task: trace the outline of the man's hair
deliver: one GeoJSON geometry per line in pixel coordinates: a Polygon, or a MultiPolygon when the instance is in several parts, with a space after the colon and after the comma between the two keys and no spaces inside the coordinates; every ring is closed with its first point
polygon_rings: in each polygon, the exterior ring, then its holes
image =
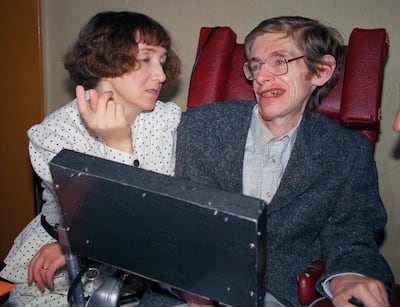
{"type": "Polygon", "coordinates": [[[312,94],[307,104],[307,109],[313,110],[318,107],[321,101],[327,96],[330,91],[336,84],[340,76],[340,71],[344,60],[343,39],[340,33],[334,28],[326,26],[315,20],[297,16],[283,16],[264,20],[246,36],[244,44],[246,58],[249,59],[251,49],[256,38],[266,33],[282,33],[293,38],[296,43],[298,48],[302,51],[305,56],[304,60],[309,69],[310,75],[315,75],[319,73],[318,66],[324,63],[322,57],[327,54],[332,55],[336,60],[336,67],[330,80],[320,87],[317,87],[312,94]]]}
{"type": "Polygon", "coordinates": [[[166,49],[167,53],[167,59],[164,66],[167,81],[175,79],[180,73],[181,62],[176,54],[172,49],[170,35],[159,23],[147,16],[139,13],[123,11],[121,12],[113,12],[109,11],[99,13],[92,17],[90,20],[81,30],[78,38],[64,56],[64,67],[68,70],[71,77],[77,84],[83,85],[85,89],[94,88],[101,78],[118,77],[131,70],[137,68],[140,63],[135,59],[138,52],[138,43],[142,43],[155,46],[160,46],[166,49]]]}

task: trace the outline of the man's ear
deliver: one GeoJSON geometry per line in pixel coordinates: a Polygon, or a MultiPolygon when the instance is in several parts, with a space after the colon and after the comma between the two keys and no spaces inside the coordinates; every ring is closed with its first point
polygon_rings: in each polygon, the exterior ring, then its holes
{"type": "Polygon", "coordinates": [[[313,77],[315,86],[321,86],[325,84],[331,77],[334,71],[336,66],[336,62],[335,58],[331,55],[327,54],[322,57],[323,64],[318,65],[318,73],[313,77]]]}

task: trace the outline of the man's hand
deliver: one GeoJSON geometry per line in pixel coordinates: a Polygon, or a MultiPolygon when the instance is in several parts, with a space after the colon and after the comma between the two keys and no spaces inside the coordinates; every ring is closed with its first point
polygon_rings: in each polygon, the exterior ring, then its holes
{"type": "Polygon", "coordinates": [[[36,282],[40,291],[44,291],[44,290],[47,285],[50,289],[54,289],[54,275],[55,271],[66,264],[65,255],[65,249],[60,243],[56,242],[54,243],[50,243],[43,246],[41,248],[32,259],[29,265],[28,270],[28,283],[30,284],[34,281],[36,282]]]}
{"type": "Polygon", "coordinates": [[[185,300],[189,307],[213,307],[214,305],[213,301],[209,300],[210,299],[203,298],[194,294],[187,292],[181,292],[181,295],[185,300]]]}
{"type": "Polygon", "coordinates": [[[331,280],[329,286],[333,297],[332,302],[335,307],[355,307],[349,301],[352,297],[355,298],[363,303],[365,307],[389,307],[389,303],[386,290],[383,283],[377,280],[357,275],[344,275],[335,277],[331,280]]]}

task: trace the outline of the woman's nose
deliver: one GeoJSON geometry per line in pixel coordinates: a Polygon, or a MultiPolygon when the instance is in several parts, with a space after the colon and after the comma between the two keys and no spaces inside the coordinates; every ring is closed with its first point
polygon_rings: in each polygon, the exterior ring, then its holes
{"type": "Polygon", "coordinates": [[[163,83],[166,79],[166,75],[164,71],[163,65],[162,64],[158,64],[155,68],[155,69],[153,73],[153,79],[159,81],[161,83],[163,83]]]}

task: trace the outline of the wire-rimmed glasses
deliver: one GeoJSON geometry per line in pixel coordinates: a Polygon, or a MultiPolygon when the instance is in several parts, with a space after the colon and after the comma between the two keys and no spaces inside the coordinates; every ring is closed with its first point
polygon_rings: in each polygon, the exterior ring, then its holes
{"type": "Polygon", "coordinates": [[[248,80],[252,80],[256,79],[262,66],[264,63],[268,71],[272,74],[276,76],[285,75],[288,71],[288,63],[305,57],[304,55],[290,59],[287,59],[285,56],[277,54],[279,55],[273,55],[267,58],[263,61],[252,59],[244,63],[243,69],[245,76],[248,80]]]}

